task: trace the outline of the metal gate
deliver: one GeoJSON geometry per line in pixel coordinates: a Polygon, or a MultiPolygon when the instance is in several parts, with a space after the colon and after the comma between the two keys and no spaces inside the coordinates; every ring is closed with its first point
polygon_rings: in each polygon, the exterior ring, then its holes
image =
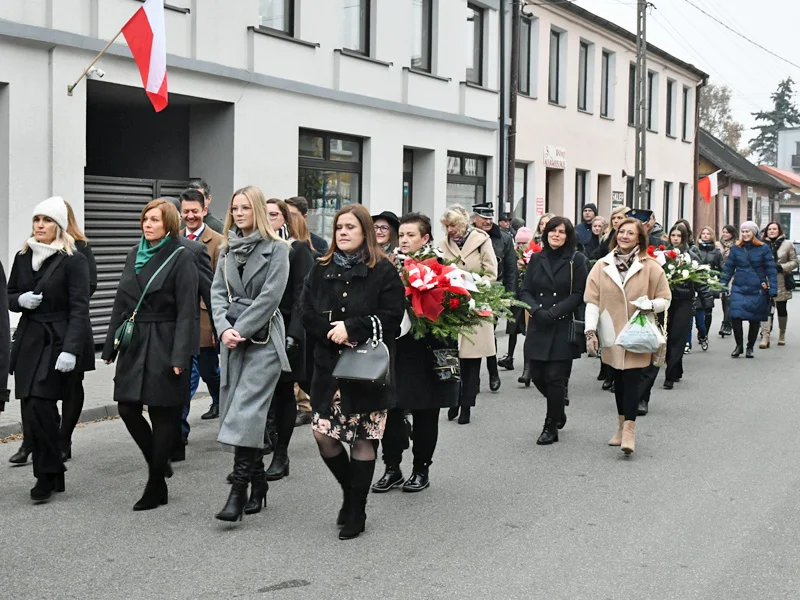
{"type": "Polygon", "coordinates": [[[189,181],[177,181],[142,179],[92,176],[85,176],[84,210],[85,214],[85,234],[89,240],[97,263],[98,279],[97,289],[90,302],[90,315],[94,340],[97,345],[104,343],[110,320],[115,294],[128,252],[138,243],[141,237],[140,214],[145,205],[153,199],[165,196],[178,196],[188,185],[189,181]]]}

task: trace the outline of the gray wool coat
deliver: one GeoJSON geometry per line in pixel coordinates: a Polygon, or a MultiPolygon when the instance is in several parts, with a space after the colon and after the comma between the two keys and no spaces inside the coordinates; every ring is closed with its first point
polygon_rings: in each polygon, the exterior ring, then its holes
{"type": "Polygon", "coordinates": [[[218,441],[226,445],[263,448],[267,416],[274,391],[282,371],[289,371],[290,367],[285,348],[285,325],[278,309],[289,275],[289,244],[269,239],[260,241],[249,257],[240,278],[235,257],[225,247],[220,254],[211,291],[211,301],[214,324],[220,336],[232,326],[226,318],[229,302],[225,279],[226,273],[232,297],[244,299],[249,305],[237,320],[234,329],[247,340],[231,350],[220,343],[221,386],[220,391],[220,427],[218,441]],[[272,317],[271,335],[267,344],[258,344],[251,341],[252,336],[267,324],[272,317]]]}

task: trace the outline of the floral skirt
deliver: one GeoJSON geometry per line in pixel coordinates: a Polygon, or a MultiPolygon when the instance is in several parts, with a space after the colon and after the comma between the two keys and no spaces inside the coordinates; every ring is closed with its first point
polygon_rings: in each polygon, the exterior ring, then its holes
{"type": "Polygon", "coordinates": [[[352,445],[357,439],[378,440],[382,439],[387,419],[387,410],[366,413],[345,415],[341,409],[341,402],[335,401],[330,405],[314,412],[312,418],[312,430],[352,445]]]}

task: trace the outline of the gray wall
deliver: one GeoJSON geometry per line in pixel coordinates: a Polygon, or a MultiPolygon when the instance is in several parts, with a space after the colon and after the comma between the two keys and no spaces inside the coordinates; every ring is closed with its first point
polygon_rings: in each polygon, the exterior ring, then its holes
{"type": "MultiPolygon", "coordinates": [[[[209,210],[221,220],[226,212],[228,202],[234,189],[234,125],[235,109],[233,104],[214,103],[214,104],[191,105],[189,115],[189,173],[191,178],[200,178],[206,180],[211,188],[213,202],[209,210]]],[[[266,170],[269,165],[263,165],[266,170]]]]}
{"type": "MultiPolygon", "coordinates": [[[[9,129],[10,125],[9,118],[10,114],[8,84],[0,82],[0,257],[9,257],[9,234],[8,227],[10,222],[9,215],[9,190],[10,138],[9,129]]],[[[4,264],[6,276],[10,273],[11,264],[4,264]]]]}

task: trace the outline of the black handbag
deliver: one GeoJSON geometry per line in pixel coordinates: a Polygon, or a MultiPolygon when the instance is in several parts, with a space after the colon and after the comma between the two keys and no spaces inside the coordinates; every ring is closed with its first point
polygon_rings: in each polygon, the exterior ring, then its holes
{"type": "MultiPolygon", "coordinates": [[[[585,335],[585,320],[576,319],[574,314],[570,322],[568,331],[569,343],[577,347],[582,354],[587,352],[587,347],[585,335]]],[[[570,296],[573,292],[574,260],[570,260],[570,296]]]]}
{"type": "MultiPolygon", "coordinates": [[[[227,253],[224,258],[224,262],[223,271],[229,305],[226,314],[226,319],[233,328],[236,322],[250,305],[252,300],[233,297],[231,291],[227,276],[227,253]]],[[[262,345],[267,344],[270,340],[273,315],[266,325],[255,333],[250,341],[262,345]]]]}
{"type": "Polygon", "coordinates": [[[373,328],[373,337],[366,342],[352,347],[346,347],[342,352],[332,374],[335,379],[340,382],[373,384],[377,386],[385,386],[391,383],[390,370],[390,356],[389,351],[383,340],[383,331],[381,322],[376,316],[370,316],[373,328]]]}
{"type": "Polygon", "coordinates": [[[790,271],[789,273],[784,272],[785,289],[788,291],[792,291],[796,289],[796,283],[793,275],[790,271]]]}
{"type": "Polygon", "coordinates": [[[435,383],[441,383],[460,382],[461,378],[460,373],[460,363],[457,348],[448,348],[444,349],[432,349],[433,359],[433,372],[435,383]]]}

